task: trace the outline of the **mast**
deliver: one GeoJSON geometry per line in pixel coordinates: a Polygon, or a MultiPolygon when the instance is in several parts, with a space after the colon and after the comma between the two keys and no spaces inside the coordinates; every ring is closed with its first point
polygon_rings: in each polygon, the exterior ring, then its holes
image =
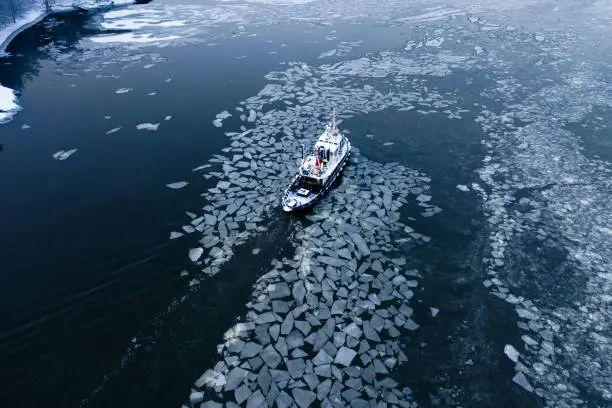
{"type": "Polygon", "coordinates": [[[332,116],[330,124],[330,128],[331,132],[332,135],[336,134],[337,130],[336,121],[335,106],[332,111],[332,116]]]}
{"type": "Polygon", "coordinates": [[[335,108],[334,106],[332,113],[332,126],[335,131],[336,125],[335,112],[335,108]]]}

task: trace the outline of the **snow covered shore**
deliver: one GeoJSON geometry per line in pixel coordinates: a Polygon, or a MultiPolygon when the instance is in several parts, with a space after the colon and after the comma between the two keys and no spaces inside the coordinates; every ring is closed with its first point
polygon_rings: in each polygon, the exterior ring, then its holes
{"type": "MultiPolygon", "coordinates": [[[[74,9],[74,0],[59,0],[50,12],[45,12],[41,2],[40,7],[35,7],[21,15],[15,22],[4,27],[0,27],[0,57],[6,54],[6,49],[12,40],[20,33],[41,21],[50,14],[54,12],[60,12],[74,9]]],[[[14,90],[4,87],[0,83],[0,124],[10,121],[16,112],[22,109],[18,104],[18,100],[14,90]]],[[[107,6],[113,2],[115,6],[135,3],[133,0],[96,1],[92,0],[79,2],[81,6],[87,8],[94,8],[103,6],[107,6]]]]}
{"type": "MultiPolygon", "coordinates": [[[[4,54],[7,46],[18,34],[44,19],[49,13],[45,12],[41,2],[40,6],[34,8],[26,12],[18,18],[16,22],[5,27],[0,27],[0,57],[4,54]]],[[[124,5],[134,3],[134,0],[115,0],[101,1],[89,0],[80,2],[76,2],[72,0],[58,0],[51,12],[59,12],[74,9],[74,4],[76,3],[85,8],[94,8],[103,6],[107,6],[112,3],[115,5],[124,5]]]]}
{"type": "Polygon", "coordinates": [[[0,29],[0,57],[4,54],[6,49],[12,40],[21,32],[43,20],[48,14],[48,13],[38,10],[32,10],[19,17],[16,22],[0,29]]]}

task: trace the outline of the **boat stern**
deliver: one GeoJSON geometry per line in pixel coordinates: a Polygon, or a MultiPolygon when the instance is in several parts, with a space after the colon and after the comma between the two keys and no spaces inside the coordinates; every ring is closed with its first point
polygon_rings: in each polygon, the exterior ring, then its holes
{"type": "Polygon", "coordinates": [[[291,212],[295,211],[296,207],[298,206],[298,202],[296,200],[292,199],[283,199],[282,204],[283,211],[287,212],[291,212]]]}
{"type": "Polygon", "coordinates": [[[282,200],[282,205],[283,211],[288,212],[293,212],[301,210],[306,208],[313,204],[317,196],[312,194],[308,194],[307,196],[303,196],[294,192],[287,192],[282,200]]]}

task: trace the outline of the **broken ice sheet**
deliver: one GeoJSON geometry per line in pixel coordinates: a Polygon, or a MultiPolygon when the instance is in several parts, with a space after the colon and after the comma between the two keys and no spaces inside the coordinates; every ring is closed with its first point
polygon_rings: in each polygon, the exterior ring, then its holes
{"type": "MultiPolygon", "coordinates": [[[[414,312],[408,306],[412,293],[405,278],[392,282],[406,262],[402,259],[392,262],[383,255],[396,249],[391,232],[405,227],[399,220],[399,208],[420,194],[429,192],[429,179],[416,179],[419,173],[401,166],[377,163],[360,156],[355,148],[353,164],[344,171],[349,182],[338,186],[307,219],[313,226],[304,226],[301,220],[292,225],[292,235],[287,244],[295,246],[296,258],[271,261],[271,268],[257,279],[244,318],[252,325],[254,334],[241,338],[247,342],[238,349],[228,340],[219,346],[219,358],[216,368],[224,377],[236,367],[249,371],[248,384],[237,387],[236,402],[243,404],[255,394],[277,397],[267,401],[269,405],[289,406],[308,403],[311,394],[292,391],[300,389],[318,394],[322,405],[336,397],[360,401],[343,405],[362,406],[362,399],[346,388],[354,390],[369,387],[361,397],[368,401],[387,397],[385,387],[396,388],[387,398],[395,400],[410,400],[388,376],[391,369],[406,361],[397,344],[400,336],[420,327],[410,318],[414,312]],[[399,305],[394,310],[388,308],[391,303],[399,305]]],[[[207,172],[213,186],[203,194],[208,205],[193,212],[205,216],[206,232],[200,243],[206,249],[208,241],[222,253],[231,252],[235,244],[233,231],[241,231],[256,234],[263,226],[262,219],[273,211],[270,204],[282,192],[284,181],[294,172],[284,165],[290,157],[284,144],[293,143],[297,133],[312,133],[308,120],[287,110],[263,110],[268,103],[293,101],[308,112],[308,117],[325,115],[320,99],[326,98],[364,114],[378,109],[407,107],[413,99],[394,94],[395,102],[381,102],[373,86],[347,90],[344,86],[347,76],[373,73],[381,78],[389,76],[389,64],[374,62],[365,57],[352,64],[342,63],[318,67],[300,63],[293,65],[285,72],[271,73],[270,78],[274,82],[235,110],[257,122],[249,133],[228,132],[229,145],[211,162],[223,170],[207,172]],[[317,95],[320,91],[314,78],[326,76],[324,95],[317,95]],[[309,82],[315,83],[300,89],[302,80],[309,82]],[[342,86],[335,88],[335,75],[342,86]],[[274,155],[282,160],[267,160],[274,155]],[[257,197],[266,197],[260,204],[257,197]],[[255,179],[267,181],[254,184],[255,179]]],[[[222,391],[215,389],[214,398],[226,398],[222,391]]],[[[403,70],[406,63],[403,59],[396,64],[398,70],[403,70]]],[[[215,117],[216,124],[222,127],[224,118],[215,117]]],[[[423,207],[430,207],[424,195],[423,207]]]]}

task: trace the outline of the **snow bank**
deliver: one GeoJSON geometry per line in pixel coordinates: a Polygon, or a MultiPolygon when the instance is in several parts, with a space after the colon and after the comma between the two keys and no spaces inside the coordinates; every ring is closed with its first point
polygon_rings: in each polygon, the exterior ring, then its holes
{"type": "Polygon", "coordinates": [[[9,88],[4,87],[0,84],[0,124],[5,123],[11,120],[13,115],[22,108],[18,104],[18,100],[13,90],[9,88]]]}
{"type": "Polygon", "coordinates": [[[0,29],[0,56],[5,53],[5,51],[9,43],[21,32],[43,20],[47,15],[47,13],[36,10],[31,10],[21,17],[14,23],[0,29]]]}

